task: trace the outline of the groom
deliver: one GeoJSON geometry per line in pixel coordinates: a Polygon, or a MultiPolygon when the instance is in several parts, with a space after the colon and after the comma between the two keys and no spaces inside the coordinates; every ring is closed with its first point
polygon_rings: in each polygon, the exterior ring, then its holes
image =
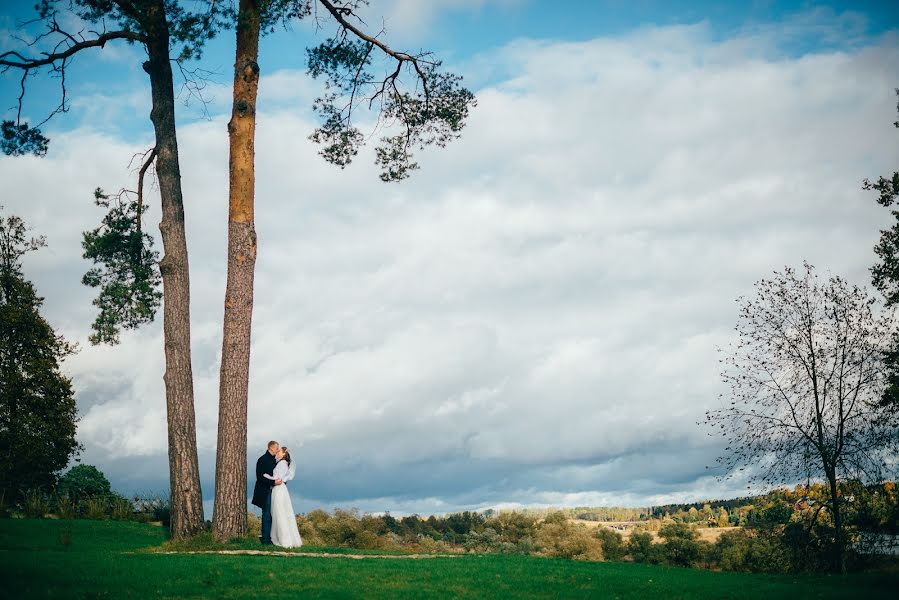
{"type": "Polygon", "coordinates": [[[277,441],[269,441],[267,450],[256,462],[256,481],[252,500],[252,504],[262,509],[261,538],[261,543],[265,545],[272,545],[271,534],[272,523],[271,504],[271,494],[273,485],[281,485],[281,480],[273,481],[264,477],[265,474],[272,475],[276,462],[275,455],[281,447],[277,441]]]}

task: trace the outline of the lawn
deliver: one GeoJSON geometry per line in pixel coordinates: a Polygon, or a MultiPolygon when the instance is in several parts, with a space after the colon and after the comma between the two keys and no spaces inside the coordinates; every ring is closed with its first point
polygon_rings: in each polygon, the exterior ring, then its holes
{"type": "Polygon", "coordinates": [[[5,598],[487,598],[799,598],[895,597],[897,576],[882,574],[855,574],[847,576],[773,576],[714,572],[624,563],[591,563],[518,556],[472,555],[423,559],[379,558],[364,559],[243,555],[169,554],[144,551],[165,542],[164,529],[150,525],[105,521],[73,521],[2,519],[0,525],[0,595],[5,598]]]}

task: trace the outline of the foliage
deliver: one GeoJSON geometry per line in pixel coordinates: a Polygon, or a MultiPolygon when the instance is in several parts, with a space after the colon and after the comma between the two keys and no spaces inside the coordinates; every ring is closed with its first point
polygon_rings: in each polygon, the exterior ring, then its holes
{"type": "Polygon", "coordinates": [[[157,265],[159,256],[152,248],[153,238],[142,230],[140,224],[141,210],[137,200],[129,199],[126,190],[112,198],[98,188],[95,192],[95,203],[108,210],[99,227],[83,234],[83,257],[98,265],[90,269],[81,280],[84,285],[100,288],[100,293],[93,303],[100,311],[92,326],[93,332],[89,340],[94,344],[104,343],[118,344],[120,328],[133,329],[152,321],[162,299],[161,278],[157,265]]]}
{"type": "Polygon", "coordinates": [[[784,573],[789,571],[791,566],[785,547],[780,537],[772,530],[735,529],[723,533],[716,542],[712,551],[713,559],[722,570],[755,572],[784,573]]]}
{"type": "Polygon", "coordinates": [[[100,520],[105,519],[109,513],[109,500],[107,496],[90,496],[83,499],[80,504],[82,516],[87,519],[100,520]]]}
{"type": "Polygon", "coordinates": [[[327,92],[315,100],[313,107],[323,122],[309,138],[323,146],[320,153],[326,160],[343,168],[351,162],[367,138],[353,123],[354,113],[378,105],[377,117],[379,124],[398,127],[399,133],[382,136],[376,151],[376,163],[382,170],[380,176],[383,181],[397,181],[407,178],[419,166],[413,160],[413,151],[432,145],[442,147],[458,137],[471,108],[476,104],[474,95],[461,85],[462,77],[441,70],[441,62],[426,52],[415,54],[394,51],[377,38],[365,35],[352,22],[359,19],[354,13],[360,2],[333,3],[322,0],[323,4],[341,27],[339,33],[313,48],[307,49],[308,73],[314,78],[323,77],[327,92]],[[382,54],[390,64],[384,75],[376,76],[373,71],[373,53],[382,54]],[[403,79],[411,79],[415,84],[414,88],[404,88],[403,79]]]}
{"type": "Polygon", "coordinates": [[[662,546],[653,544],[652,536],[649,532],[641,531],[635,531],[630,536],[627,542],[627,552],[635,562],[641,562],[657,564],[663,562],[664,558],[662,546]]]}
{"type": "Polygon", "coordinates": [[[599,539],[602,546],[603,555],[606,560],[612,560],[614,561],[621,560],[627,555],[627,548],[622,535],[616,531],[603,527],[597,528],[596,537],[599,539]]]}
{"type": "Polygon", "coordinates": [[[50,509],[48,497],[46,493],[38,489],[31,489],[25,494],[24,509],[24,513],[26,517],[39,519],[47,515],[50,509]]]}
{"type": "MultiPolygon", "coordinates": [[[[896,221],[891,229],[881,231],[881,237],[875,249],[879,262],[871,268],[873,284],[884,296],[888,305],[893,305],[899,303],[899,210],[894,209],[890,212],[896,221]]],[[[881,176],[875,182],[865,179],[863,183],[863,189],[878,192],[877,202],[884,207],[892,207],[899,197],[899,170],[886,177],[881,176]]],[[[899,120],[892,124],[899,129],[899,120]]],[[[899,88],[895,92],[899,97],[899,88]]],[[[896,109],[899,110],[899,102],[896,109]]]]}
{"type": "Polygon", "coordinates": [[[75,498],[105,497],[111,493],[111,487],[109,481],[101,471],[92,465],[80,464],[74,466],[61,477],[59,486],[61,490],[75,498]]]}
{"type": "Polygon", "coordinates": [[[552,557],[595,561],[602,560],[602,543],[595,536],[591,535],[585,526],[578,524],[571,524],[563,513],[554,513],[549,515],[538,528],[535,538],[535,544],[542,554],[552,557]]]}
{"type": "Polygon", "coordinates": [[[122,521],[132,520],[135,516],[134,506],[132,504],[128,499],[114,493],[109,496],[109,514],[112,519],[122,521]]]}
{"type": "Polygon", "coordinates": [[[671,523],[664,524],[659,531],[659,535],[664,541],[664,548],[666,563],[681,566],[695,566],[703,559],[706,549],[698,539],[698,534],[692,526],[682,523],[671,523]]]}
{"type": "Polygon", "coordinates": [[[77,421],[75,400],[71,380],[60,373],[60,362],[76,350],[38,313],[43,299],[38,297],[32,283],[25,279],[21,267],[21,256],[45,245],[44,238],[28,238],[26,224],[16,216],[4,217],[0,214],[0,453],[4,458],[0,465],[0,495],[12,500],[25,490],[36,488],[49,489],[55,482],[55,473],[64,468],[80,448],[75,438],[77,421]]]}
{"type": "Polygon", "coordinates": [[[75,518],[77,509],[77,504],[71,495],[64,493],[55,495],[55,513],[59,519],[71,519],[75,518]]]}
{"type": "MultiPolygon", "coordinates": [[[[892,208],[890,212],[894,222],[891,228],[880,231],[881,236],[874,249],[879,261],[871,268],[873,285],[882,293],[888,306],[896,305],[899,301],[899,210],[892,208]]],[[[893,338],[893,344],[885,354],[885,358],[888,368],[888,384],[884,390],[883,401],[899,408],[899,336],[893,338]]],[[[893,207],[899,197],[899,171],[895,171],[889,176],[881,176],[874,183],[865,178],[862,188],[878,193],[877,202],[884,207],[893,207]]],[[[892,124],[899,129],[899,119],[892,124]]],[[[899,88],[895,92],[899,97],[899,88]]]]}
{"type": "Polygon", "coordinates": [[[0,152],[12,156],[19,156],[30,154],[41,157],[46,155],[49,143],[49,139],[42,135],[39,129],[32,128],[26,123],[19,123],[9,120],[3,120],[0,126],[0,152]]]}

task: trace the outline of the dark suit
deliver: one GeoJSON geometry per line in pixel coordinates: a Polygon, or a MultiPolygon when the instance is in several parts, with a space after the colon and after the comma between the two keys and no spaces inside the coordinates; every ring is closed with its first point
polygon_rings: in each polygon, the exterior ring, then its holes
{"type": "Polygon", "coordinates": [[[256,481],[252,500],[252,504],[262,509],[262,521],[261,542],[264,544],[271,544],[271,527],[272,523],[271,508],[271,492],[275,481],[263,477],[265,474],[272,475],[275,466],[277,462],[274,456],[267,451],[257,460],[256,467],[256,481]]]}

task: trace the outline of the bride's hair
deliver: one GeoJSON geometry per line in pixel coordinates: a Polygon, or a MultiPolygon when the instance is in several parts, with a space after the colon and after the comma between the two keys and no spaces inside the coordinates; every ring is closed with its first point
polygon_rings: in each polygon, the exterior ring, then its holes
{"type": "Polygon", "coordinates": [[[280,450],[282,451],[283,455],[282,460],[286,460],[288,465],[292,464],[291,463],[291,458],[287,447],[283,446],[281,446],[280,450]]]}

